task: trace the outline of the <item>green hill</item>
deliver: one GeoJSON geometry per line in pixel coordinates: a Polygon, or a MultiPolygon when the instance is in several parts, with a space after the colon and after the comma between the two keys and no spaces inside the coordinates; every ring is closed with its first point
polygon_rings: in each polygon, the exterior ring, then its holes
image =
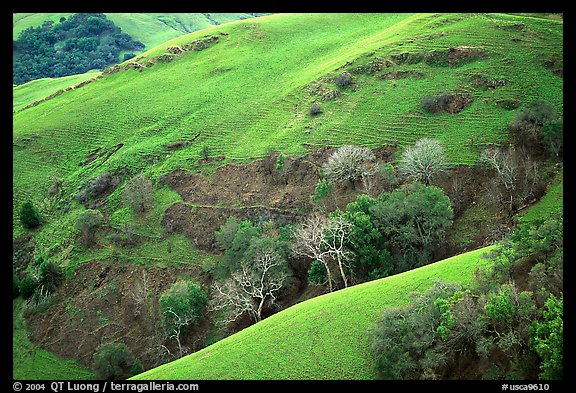
{"type": "Polygon", "coordinates": [[[436,279],[465,284],[471,281],[475,269],[488,262],[480,257],[494,246],[470,252],[400,274],[361,284],[308,300],[291,307],[195,353],[145,372],[133,378],[146,380],[167,379],[187,379],[191,380],[208,379],[269,379],[273,380],[292,379],[316,380],[321,379],[376,379],[376,371],[370,354],[367,331],[375,323],[384,309],[404,305],[411,301],[411,291],[423,292],[432,286],[436,279]]]}
{"type": "MultiPolygon", "coordinates": [[[[145,44],[147,50],[168,40],[194,31],[240,19],[247,19],[261,14],[235,13],[104,13],[108,18],[121,28],[123,32],[129,34],[132,38],[145,44]]],[[[39,27],[46,19],[57,23],[62,17],[67,18],[73,13],[13,13],[13,39],[17,38],[21,31],[29,27],[39,27]]]]}
{"type": "MultiPolygon", "coordinates": [[[[506,138],[505,130],[514,112],[495,105],[498,100],[511,99],[526,103],[539,97],[551,101],[562,114],[562,79],[546,68],[545,59],[562,59],[562,22],[506,15],[398,14],[294,14],[277,15],[230,23],[180,37],[145,53],[139,61],[163,55],[168,47],[186,44],[210,35],[218,37],[218,42],[207,49],[168,56],[172,61],[165,63],[159,62],[140,71],[129,69],[107,75],[79,89],[70,91],[14,115],[14,208],[18,208],[25,199],[45,195],[55,175],[67,181],[69,196],[89,178],[105,171],[115,171],[124,168],[132,172],[144,170],[155,176],[179,168],[192,169],[200,158],[204,145],[216,155],[225,156],[224,163],[261,157],[271,148],[290,154],[302,154],[310,147],[351,143],[373,147],[388,143],[406,146],[423,136],[438,138],[443,144],[452,164],[473,164],[478,154],[477,146],[503,143],[506,138]],[[331,79],[345,70],[364,69],[378,59],[389,60],[394,54],[445,51],[458,46],[482,47],[483,57],[457,67],[430,65],[424,62],[409,65],[392,63],[377,73],[353,73],[355,84],[353,88],[338,89],[331,79]],[[420,105],[421,97],[445,90],[470,92],[474,99],[469,107],[457,114],[427,114],[420,105]],[[108,149],[122,144],[121,153],[80,166],[91,152],[100,147],[108,149]],[[321,103],[323,113],[313,118],[307,114],[308,108],[326,92],[341,90],[339,97],[321,103]],[[507,79],[506,85],[495,89],[477,88],[472,81],[478,76],[507,79]],[[402,70],[424,74],[421,78],[385,79],[384,74],[402,70]],[[199,133],[199,138],[181,150],[168,151],[164,145],[194,138],[199,133]],[[501,27],[521,23],[524,31],[512,31],[501,27]]],[[[19,224],[15,221],[15,235],[22,233],[19,224]]],[[[109,210],[118,206],[110,203],[109,210]]]]}
{"type": "MultiPolygon", "coordinates": [[[[249,161],[265,156],[271,149],[295,156],[326,146],[353,144],[374,148],[396,144],[400,151],[422,137],[439,138],[452,165],[473,165],[483,147],[508,143],[508,125],[515,113],[512,108],[542,98],[552,103],[561,117],[563,113],[562,45],[563,27],[562,21],[501,14],[281,14],[226,23],[174,38],[116,67],[112,67],[91,82],[22,110],[25,99],[14,95],[13,136],[13,239],[32,234],[37,249],[62,262],[70,278],[79,265],[87,275],[91,262],[164,268],[177,265],[190,266],[197,272],[211,256],[197,250],[191,241],[179,233],[167,234],[162,223],[167,209],[184,199],[162,182],[163,176],[177,170],[210,176],[216,166],[249,161]],[[85,249],[77,243],[76,220],[86,209],[75,197],[91,180],[108,171],[120,181],[96,206],[106,218],[106,231],[129,229],[144,240],[129,250],[114,246],[107,236],[100,237],[100,248],[85,249]],[[122,191],[126,180],[141,171],[154,182],[154,207],[146,216],[138,216],[122,201],[122,191]],[[423,97],[451,91],[464,98],[462,111],[430,114],[420,105],[423,97]],[[32,231],[22,228],[17,214],[26,200],[33,200],[45,223],[32,231]],[[346,86],[334,83],[344,72],[352,82],[346,86]],[[308,110],[314,102],[320,105],[321,113],[312,117],[308,110]]],[[[435,278],[467,282],[479,260],[479,250],[404,274],[361,285],[298,304],[177,363],[171,363],[139,376],[145,378],[374,378],[363,333],[384,307],[407,303],[409,291],[427,289],[435,278]],[[313,344],[313,351],[292,366],[297,338],[313,344]],[[246,360],[246,366],[232,376],[228,356],[246,360]],[[297,333],[282,342],[273,341],[284,328],[297,333]],[[257,366],[261,352],[271,357],[257,366]],[[270,365],[278,363],[278,375],[272,375],[270,365]],[[313,370],[305,370],[313,362],[319,366],[313,370]],[[333,362],[342,355],[342,364],[333,362]]],[[[201,208],[246,207],[244,201],[222,199],[201,208]]]]}

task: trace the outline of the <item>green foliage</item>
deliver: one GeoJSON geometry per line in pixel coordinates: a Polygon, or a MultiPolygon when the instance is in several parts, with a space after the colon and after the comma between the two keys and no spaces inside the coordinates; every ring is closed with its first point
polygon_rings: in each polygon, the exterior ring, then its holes
{"type": "Polygon", "coordinates": [[[170,336],[176,332],[182,331],[198,324],[203,316],[207,303],[207,297],[203,290],[196,284],[188,280],[179,280],[170,287],[160,298],[159,302],[161,307],[163,319],[163,323],[167,336],[170,336]]]}
{"type": "Polygon", "coordinates": [[[104,380],[112,380],[125,379],[130,376],[131,367],[133,366],[133,356],[127,346],[123,343],[108,343],[99,346],[93,355],[92,368],[97,378],[104,380]]]}
{"type": "Polygon", "coordinates": [[[29,274],[26,274],[19,282],[19,291],[23,298],[25,299],[29,299],[35,292],[38,286],[38,283],[36,279],[29,274]]]}
{"type": "Polygon", "coordinates": [[[540,378],[547,380],[563,379],[563,297],[557,298],[552,294],[544,305],[542,312],[542,321],[534,321],[531,327],[531,333],[530,346],[535,350],[542,360],[540,367],[541,371],[540,378]]]}
{"type": "Polygon", "coordinates": [[[385,240],[374,221],[371,211],[373,207],[379,204],[379,201],[367,195],[359,195],[354,202],[348,204],[344,213],[342,214],[344,219],[352,225],[349,235],[346,240],[346,247],[354,253],[356,257],[352,267],[354,274],[364,281],[389,276],[393,270],[393,261],[388,251],[385,247],[385,240]]]}
{"type": "Polygon", "coordinates": [[[544,123],[540,132],[542,138],[542,142],[545,147],[550,154],[556,157],[558,157],[563,148],[563,120],[562,118],[553,120],[544,123]]]}
{"type": "Polygon", "coordinates": [[[282,171],[284,169],[285,165],[285,155],[281,153],[280,153],[278,157],[276,162],[275,167],[278,171],[282,171]]]}
{"type": "Polygon", "coordinates": [[[56,291],[57,287],[63,282],[64,278],[64,272],[60,266],[53,262],[49,261],[45,261],[40,264],[39,269],[39,279],[41,284],[48,293],[52,293],[56,291]]]}
{"type": "MultiPolygon", "coordinates": [[[[435,347],[439,334],[437,330],[437,322],[441,316],[446,314],[445,301],[458,290],[458,286],[435,282],[433,287],[417,297],[413,303],[405,307],[386,310],[379,321],[371,332],[372,352],[376,359],[376,364],[381,378],[398,380],[413,379],[420,379],[423,374],[433,376],[439,367],[443,365],[447,359],[446,355],[435,347]]],[[[446,333],[440,328],[440,335],[446,333]]]]}
{"type": "MultiPolygon", "coordinates": [[[[510,124],[511,135],[515,138],[516,145],[532,147],[542,145],[544,137],[543,132],[548,136],[547,142],[552,142],[554,147],[551,148],[553,152],[559,151],[557,144],[559,142],[558,137],[562,132],[561,123],[556,122],[548,127],[544,131],[544,127],[547,123],[554,122],[557,118],[556,110],[553,104],[543,99],[537,99],[530,102],[516,113],[510,124]]],[[[545,146],[549,148],[552,146],[545,146]]]]}
{"type": "Polygon", "coordinates": [[[327,281],[327,277],[326,270],[323,264],[319,260],[314,260],[311,264],[308,270],[308,281],[315,285],[324,285],[327,281]]]}
{"type": "Polygon", "coordinates": [[[382,183],[384,187],[390,189],[396,187],[399,181],[394,168],[393,164],[389,162],[382,164],[379,170],[379,175],[380,173],[382,183]]]}
{"type": "Polygon", "coordinates": [[[231,248],[236,234],[240,226],[241,221],[235,216],[229,216],[226,220],[224,224],[215,232],[215,238],[221,250],[225,250],[231,248]]]}
{"type": "Polygon", "coordinates": [[[13,298],[15,298],[19,296],[20,294],[20,287],[19,289],[20,280],[18,276],[14,270],[13,271],[13,276],[12,280],[13,286],[13,298]]]}
{"type": "Polygon", "coordinates": [[[45,21],[41,27],[30,27],[23,31],[13,44],[14,54],[13,80],[15,84],[20,84],[36,79],[47,77],[58,77],[86,72],[91,69],[102,69],[108,65],[119,62],[120,51],[144,49],[144,45],[140,42],[133,40],[103,14],[87,14],[77,13],[59,23],[51,21],[45,21]]]}
{"type": "Polygon", "coordinates": [[[21,224],[28,229],[32,229],[40,226],[41,222],[40,216],[37,210],[32,202],[28,200],[21,207],[19,216],[21,224]]]}
{"type": "Polygon", "coordinates": [[[433,186],[426,186],[421,183],[413,183],[388,193],[383,193],[379,198],[380,203],[376,204],[370,208],[374,223],[380,231],[385,240],[387,249],[395,259],[396,271],[403,270],[427,263],[432,252],[442,239],[445,232],[452,223],[453,213],[449,199],[440,188],[433,186]]]}
{"type": "Polygon", "coordinates": [[[315,187],[314,193],[310,197],[313,202],[317,205],[321,203],[329,196],[331,192],[333,192],[334,187],[332,182],[325,178],[321,178],[323,179],[319,180],[315,187]]]}
{"type": "Polygon", "coordinates": [[[242,259],[251,242],[252,238],[259,236],[261,232],[260,228],[257,226],[255,226],[253,222],[249,220],[245,220],[240,222],[236,231],[233,238],[229,248],[227,248],[225,252],[230,261],[238,261],[242,259]]]}

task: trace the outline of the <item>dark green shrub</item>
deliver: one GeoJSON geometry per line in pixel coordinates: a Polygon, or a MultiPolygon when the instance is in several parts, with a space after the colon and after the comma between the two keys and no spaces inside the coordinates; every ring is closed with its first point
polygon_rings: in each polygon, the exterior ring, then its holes
{"type": "Polygon", "coordinates": [[[40,226],[41,222],[40,216],[38,212],[31,201],[26,201],[21,207],[19,216],[21,224],[28,229],[32,229],[40,226]]]}
{"type": "Polygon", "coordinates": [[[327,278],[326,269],[322,263],[315,259],[308,270],[308,280],[311,284],[318,285],[322,285],[327,282],[327,278]]]}
{"type": "Polygon", "coordinates": [[[110,343],[99,346],[94,354],[93,359],[92,368],[97,378],[104,380],[110,380],[125,379],[131,375],[131,368],[134,363],[133,357],[127,346],[123,343],[110,343]]]}
{"type": "Polygon", "coordinates": [[[537,353],[541,359],[540,370],[541,368],[540,378],[548,380],[559,380],[563,379],[563,297],[557,298],[552,294],[546,302],[542,313],[543,317],[543,321],[534,321],[531,328],[532,335],[530,341],[530,345],[537,353]]]}
{"type": "Polygon", "coordinates": [[[459,287],[436,282],[433,287],[419,296],[409,305],[386,310],[370,333],[371,349],[376,361],[376,365],[379,375],[383,379],[402,380],[428,378],[433,378],[447,360],[446,354],[434,347],[440,338],[436,330],[441,313],[438,300],[448,298],[454,294],[459,287]]]}
{"type": "Polygon", "coordinates": [[[119,176],[114,176],[108,171],[102,173],[96,177],[88,181],[84,188],[76,195],[76,199],[81,203],[86,203],[95,198],[97,198],[103,195],[107,192],[115,188],[119,184],[120,180],[119,176]]]}
{"type": "Polygon", "coordinates": [[[167,292],[162,295],[159,302],[162,310],[164,328],[168,336],[172,335],[176,332],[181,332],[185,330],[189,327],[198,324],[204,314],[205,308],[207,304],[207,297],[203,290],[193,282],[186,280],[181,280],[173,284],[167,292]]]}
{"type": "Polygon", "coordinates": [[[13,298],[17,298],[20,294],[20,287],[19,289],[20,281],[15,271],[13,271],[13,281],[12,279],[13,285],[13,298]]]}
{"type": "Polygon", "coordinates": [[[438,99],[436,96],[432,95],[426,95],[428,96],[424,96],[421,100],[421,105],[424,109],[430,113],[437,113],[441,111],[441,108],[439,104],[438,99]]]}
{"type": "Polygon", "coordinates": [[[32,297],[32,296],[35,292],[37,287],[38,287],[38,283],[31,275],[27,274],[20,280],[19,285],[19,291],[22,296],[24,299],[28,299],[32,297]]]}
{"type": "Polygon", "coordinates": [[[320,105],[317,103],[313,103],[309,109],[308,112],[311,116],[315,116],[321,113],[322,113],[322,111],[320,105]]]}
{"type": "Polygon", "coordinates": [[[53,262],[45,261],[40,264],[39,270],[40,282],[48,293],[52,293],[56,291],[57,287],[61,284],[64,279],[64,273],[62,269],[57,265],[53,262]]]}
{"type": "Polygon", "coordinates": [[[510,123],[510,127],[511,133],[514,138],[516,144],[520,146],[534,147],[541,144],[543,138],[541,134],[543,126],[547,123],[556,119],[556,110],[552,104],[542,99],[538,99],[529,103],[518,111],[510,123]]]}
{"type": "Polygon", "coordinates": [[[543,124],[542,128],[540,132],[542,139],[543,144],[547,151],[553,156],[558,157],[563,148],[563,119],[560,119],[549,121],[543,124]]]}

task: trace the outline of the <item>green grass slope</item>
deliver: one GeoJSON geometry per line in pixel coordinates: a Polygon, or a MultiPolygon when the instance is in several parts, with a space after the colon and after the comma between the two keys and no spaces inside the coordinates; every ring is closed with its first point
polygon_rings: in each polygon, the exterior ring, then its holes
{"type": "MultiPolygon", "coordinates": [[[[128,34],[145,45],[145,51],[176,37],[216,25],[238,20],[252,18],[252,14],[240,13],[106,13],[107,17],[128,34]]],[[[18,110],[57,91],[77,84],[94,76],[92,72],[59,78],[46,78],[13,87],[13,111],[18,110]]],[[[13,39],[17,39],[18,35],[28,27],[40,27],[45,20],[50,20],[56,23],[63,17],[68,18],[72,13],[13,13],[13,39]]]]}
{"type": "Polygon", "coordinates": [[[266,319],[195,353],[145,372],[133,378],[146,380],[165,379],[302,379],[306,380],[347,379],[373,379],[377,377],[374,363],[370,353],[367,331],[378,319],[384,309],[404,305],[411,301],[411,292],[425,292],[438,278],[447,282],[470,283],[475,269],[488,262],[480,257],[495,246],[491,246],[463,254],[407,272],[347,288],[302,302],[271,316],[266,319]]]}
{"type": "MultiPolygon", "coordinates": [[[[478,154],[478,146],[502,143],[506,138],[506,127],[514,112],[484,103],[502,99],[518,99],[525,103],[537,98],[549,99],[561,113],[563,80],[545,66],[544,59],[562,58],[562,22],[505,15],[463,14],[281,14],[228,23],[174,39],[143,54],[140,61],[164,54],[169,46],[185,44],[212,34],[220,34],[218,43],[201,51],[188,51],[167,63],[158,63],[141,71],[125,69],[13,115],[14,213],[26,199],[42,199],[57,176],[65,181],[67,195],[71,197],[85,181],[107,170],[146,171],[153,177],[177,168],[196,170],[203,148],[207,147],[212,156],[225,156],[223,163],[262,157],[270,147],[291,154],[302,154],[310,147],[351,143],[373,147],[395,142],[402,148],[425,136],[441,139],[452,164],[473,164],[478,154]],[[387,58],[394,54],[448,49],[455,46],[482,47],[487,56],[458,67],[433,67],[423,63],[408,65],[391,65],[386,71],[406,69],[423,73],[426,77],[386,80],[364,74],[354,75],[356,86],[352,89],[343,89],[340,98],[322,103],[323,114],[312,118],[306,111],[317,98],[315,87],[337,89],[332,80],[349,61],[349,67],[365,64],[376,56],[387,58]],[[419,104],[425,94],[437,94],[445,90],[471,91],[475,97],[473,103],[460,114],[427,114],[419,104]],[[497,89],[481,90],[472,86],[471,79],[479,73],[491,77],[505,78],[510,82],[497,89]],[[83,166],[79,165],[98,147],[109,149],[122,143],[122,150],[106,159],[101,158],[83,166]],[[194,142],[179,150],[165,149],[166,144],[191,139],[198,135],[194,142]],[[526,27],[521,33],[502,28],[518,23],[526,27]]],[[[104,208],[110,214],[119,208],[119,195],[113,194],[104,208]]],[[[14,218],[15,236],[22,234],[22,228],[14,218]]]]}
{"type": "Polygon", "coordinates": [[[101,72],[97,71],[91,71],[86,73],[57,78],[44,78],[35,80],[13,87],[13,111],[17,111],[34,102],[42,99],[60,90],[77,85],[82,82],[95,78],[101,72]]]}
{"type": "MultiPolygon", "coordinates": [[[[192,32],[216,25],[236,20],[252,18],[253,15],[246,13],[105,13],[106,16],[132,38],[145,44],[146,49],[152,48],[170,39],[192,32]]],[[[40,27],[45,20],[51,20],[57,24],[62,17],[69,18],[73,13],[13,13],[13,40],[17,38],[22,31],[29,27],[40,27]]]]}

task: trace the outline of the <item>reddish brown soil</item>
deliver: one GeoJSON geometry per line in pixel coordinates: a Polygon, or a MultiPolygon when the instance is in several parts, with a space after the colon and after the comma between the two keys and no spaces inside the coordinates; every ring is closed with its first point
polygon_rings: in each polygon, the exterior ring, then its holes
{"type": "MultiPolygon", "coordinates": [[[[28,318],[32,332],[31,339],[49,351],[66,358],[77,359],[90,367],[94,352],[100,343],[124,342],[146,369],[173,359],[159,346],[164,343],[174,355],[178,350],[173,340],[166,343],[160,335],[158,315],[158,299],[180,276],[196,277],[208,293],[211,278],[196,265],[165,268],[139,266],[130,262],[113,260],[95,260],[80,265],[58,290],[58,300],[48,310],[28,318]],[[139,314],[134,296],[145,270],[151,302],[139,314]]],[[[254,162],[221,166],[210,176],[176,171],[166,177],[165,182],[182,196],[183,202],[175,203],[166,210],[162,223],[166,230],[183,233],[200,248],[208,252],[219,253],[213,233],[231,215],[258,221],[275,218],[280,224],[296,222],[313,208],[310,198],[320,177],[319,169],[335,149],[324,148],[296,158],[286,157],[283,171],[276,168],[277,156],[273,155],[254,162]]],[[[453,201],[457,198],[462,211],[481,195],[487,176],[474,168],[458,167],[438,178],[434,183],[443,188],[453,201]],[[450,196],[453,178],[458,178],[463,186],[458,196],[450,196]]],[[[307,286],[302,261],[291,261],[297,278],[286,289],[279,303],[284,307],[321,294],[322,288],[307,286]]],[[[202,325],[183,337],[183,343],[190,353],[206,345],[212,322],[209,316],[202,325]]],[[[349,184],[337,185],[330,210],[337,206],[342,209],[359,194],[365,192],[361,183],[354,188],[349,184]]],[[[381,162],[392,161],[395,153],[395,147],[383,147],[373,151],[381,162]]],[[[375,197],[387,189],[375,178],[370,194],[375,197]]],[[[448,247],[440,251],[435,259],[443,258],[459,251],[448,247]]],[[[245,327],[250,321],[241,321],[232,331],[245,327]]],[[[276,310],[266,310],[268,315],[276,310]]]]}
{"type": "MultiPolygon", "coordinates": [[[[292,158],[286,157],[283,171],[276,168],[277,155],[249,163],[227,165],[220,167],[211,177],[179,171],[174,172],[167,177],[165,182],[182,196],[183,202],[174,204],[167,209],[162,224],[168,232],[180,232],[190,238],[197,247],[209,251],[218,251],[213,234],[225,221],[229,216],[234,215],[242,219],[250,219],[258,223],[272,218],[280,224],[293,223],[297,221],[314,207],[310,199],[320,178],[319,169],[326,161],[334,149],[324,148],[302,157],[292,158]]],[[[335,204],[342,208],[364,189],[359,184],[354,191],[349,183],[337,186],[335,204]]],[[[375,150],[376,157],[383,161],[390,161],[396,149],[390,146],[375,150]]],[[[372,192],[382,192],[380,185],[376,184],[372,192]]]]}

